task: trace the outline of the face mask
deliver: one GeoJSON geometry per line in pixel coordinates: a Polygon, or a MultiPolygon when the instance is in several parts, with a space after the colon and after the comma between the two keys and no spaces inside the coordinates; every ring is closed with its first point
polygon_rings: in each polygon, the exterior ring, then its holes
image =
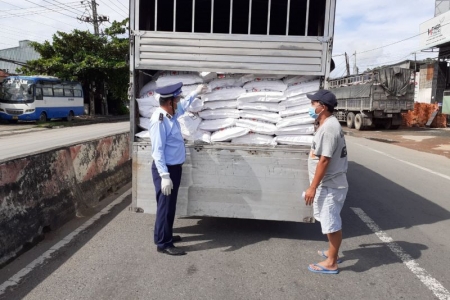
{"type": "Polygon", "coordinates": [[[320,115],[315,112],[316,111],[316,107],[310,107],[309,110],[309,114],[311,118],[316,119],[319,117],[319,116],[320,115]]]}

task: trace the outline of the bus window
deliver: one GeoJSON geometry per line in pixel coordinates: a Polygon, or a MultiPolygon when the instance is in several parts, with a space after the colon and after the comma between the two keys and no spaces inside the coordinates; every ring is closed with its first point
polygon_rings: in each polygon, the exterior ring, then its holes
{"type": "Polygon", "coordinates": [[[44,97],[45,96],[53,96],[53,88],[51,87],[43,87],[42,89],[44,97]]]}
{"type": "Polygon", "coordinates": [[[36,100],[43,100],[43,95],[42,88],[40,87],[36,87],[36,100]]]}
{"type": "Polygon", "coordinates": [[[82,91],[80,90],[74,90],[74,96],[77,97],[82,97],[82,91]]]}
{"type": "Polygon", "coordinates": [[[63,97],[64,95],[63,89],[58,87],[59,88],[53,88],[54,96],[57,97],[63,97]]]}
{"type": "Polygon", "coordinates": [[[70,89],[64,88],[64,96],[69,97],[73,97],[74,95],[74,90],[70,89]]]}

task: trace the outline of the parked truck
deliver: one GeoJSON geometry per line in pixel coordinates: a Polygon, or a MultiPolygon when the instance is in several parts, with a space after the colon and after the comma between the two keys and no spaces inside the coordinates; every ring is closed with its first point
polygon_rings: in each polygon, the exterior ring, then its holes
{"type": "Polygon", "coordinates": [[[348,128],[354,128],[361,130],[373,127],[379,127],[387,129],[398,129],[402,123],[402,118],[401,114],[414,108],[414,80],[411,78],[413,70],[394,67],[388,67],[357,75],[334,79],[329,81],[329,87],[337,97],[338,103],[335,114],[339,121],[346,123],[348,128]]]}
{"type": "MultiPolygon", "coordinates": [[[[152,159],[150,142],[137,140],[134,136],[139,130],[137,124],[139,118],[136,99],[141,88],[162,70],[250,74],[286,75],[309,75],[321,77],[324,83],[330,72],[336,0],[263,0],[259,1],[245,0],[192,0],[188,1],[156,0],[130,0],[130,73],[131,127],[133,167],[133,183],[132,210],[137,212],[156,213],[156,201],[151,172],[152,159]]],[[[238,145],[227,143],[204,144],[186,143],[186,161],[183,167],[183,177],[178,197],[177,214],[183,216],[204,216],[306,222],[314,222],[312,207],[306,206],[301,196],[309,185],[307,166],[309,146],[272,146],[238,145]]]]}

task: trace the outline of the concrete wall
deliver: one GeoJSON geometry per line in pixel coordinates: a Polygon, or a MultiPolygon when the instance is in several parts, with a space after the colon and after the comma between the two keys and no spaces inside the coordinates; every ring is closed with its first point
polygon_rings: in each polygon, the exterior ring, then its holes
{"type": "Polygon", "coordinates": [[[46,229],[54,230],[75,217],[82,216],[85,211],[99,204],[102,199],[131,180],[131,165],[129,149],[129,134],[127,133],[67,147],[13,160],[0,164],[0,265],[14,257],[28,246],[41,238],[46,229]]]}

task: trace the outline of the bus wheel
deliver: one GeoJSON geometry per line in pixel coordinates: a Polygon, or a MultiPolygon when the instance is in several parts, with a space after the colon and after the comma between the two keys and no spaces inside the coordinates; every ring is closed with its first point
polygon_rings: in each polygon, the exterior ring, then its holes
{"type": "Polygon", "coordinates": [[[363,118],[361,114],[357,114],[355,117],[354,121],[355,127],[358,130],[363,130],[364,128],[363,122],[363,118]]]}
{"type": "Polygon", "coordinates": [[[355,128],[355,114],[351,112],[350,111],[347,115],[347,127],[351,129],[351,128],[355,128]]]}
{"type": "Polygon", "coordinates": [[[73,111],[70,111],[67,117],[63,119],[66,119],[64,120],[69,122],[73,121],[74,117],[74,115],[73,111]]]}
{"type": "Polygon", "coordinates": [[[11,124],[17,124],[18,122],[18,120],[9,120],[7,121],[11,124]]]}
{"type": "Polygon", "coordinates": [[[47,120],[47,116],[45,112],[42,112],[40,115],[40,116],[38,121],[41,122],[46,122],[47,120]]]}

